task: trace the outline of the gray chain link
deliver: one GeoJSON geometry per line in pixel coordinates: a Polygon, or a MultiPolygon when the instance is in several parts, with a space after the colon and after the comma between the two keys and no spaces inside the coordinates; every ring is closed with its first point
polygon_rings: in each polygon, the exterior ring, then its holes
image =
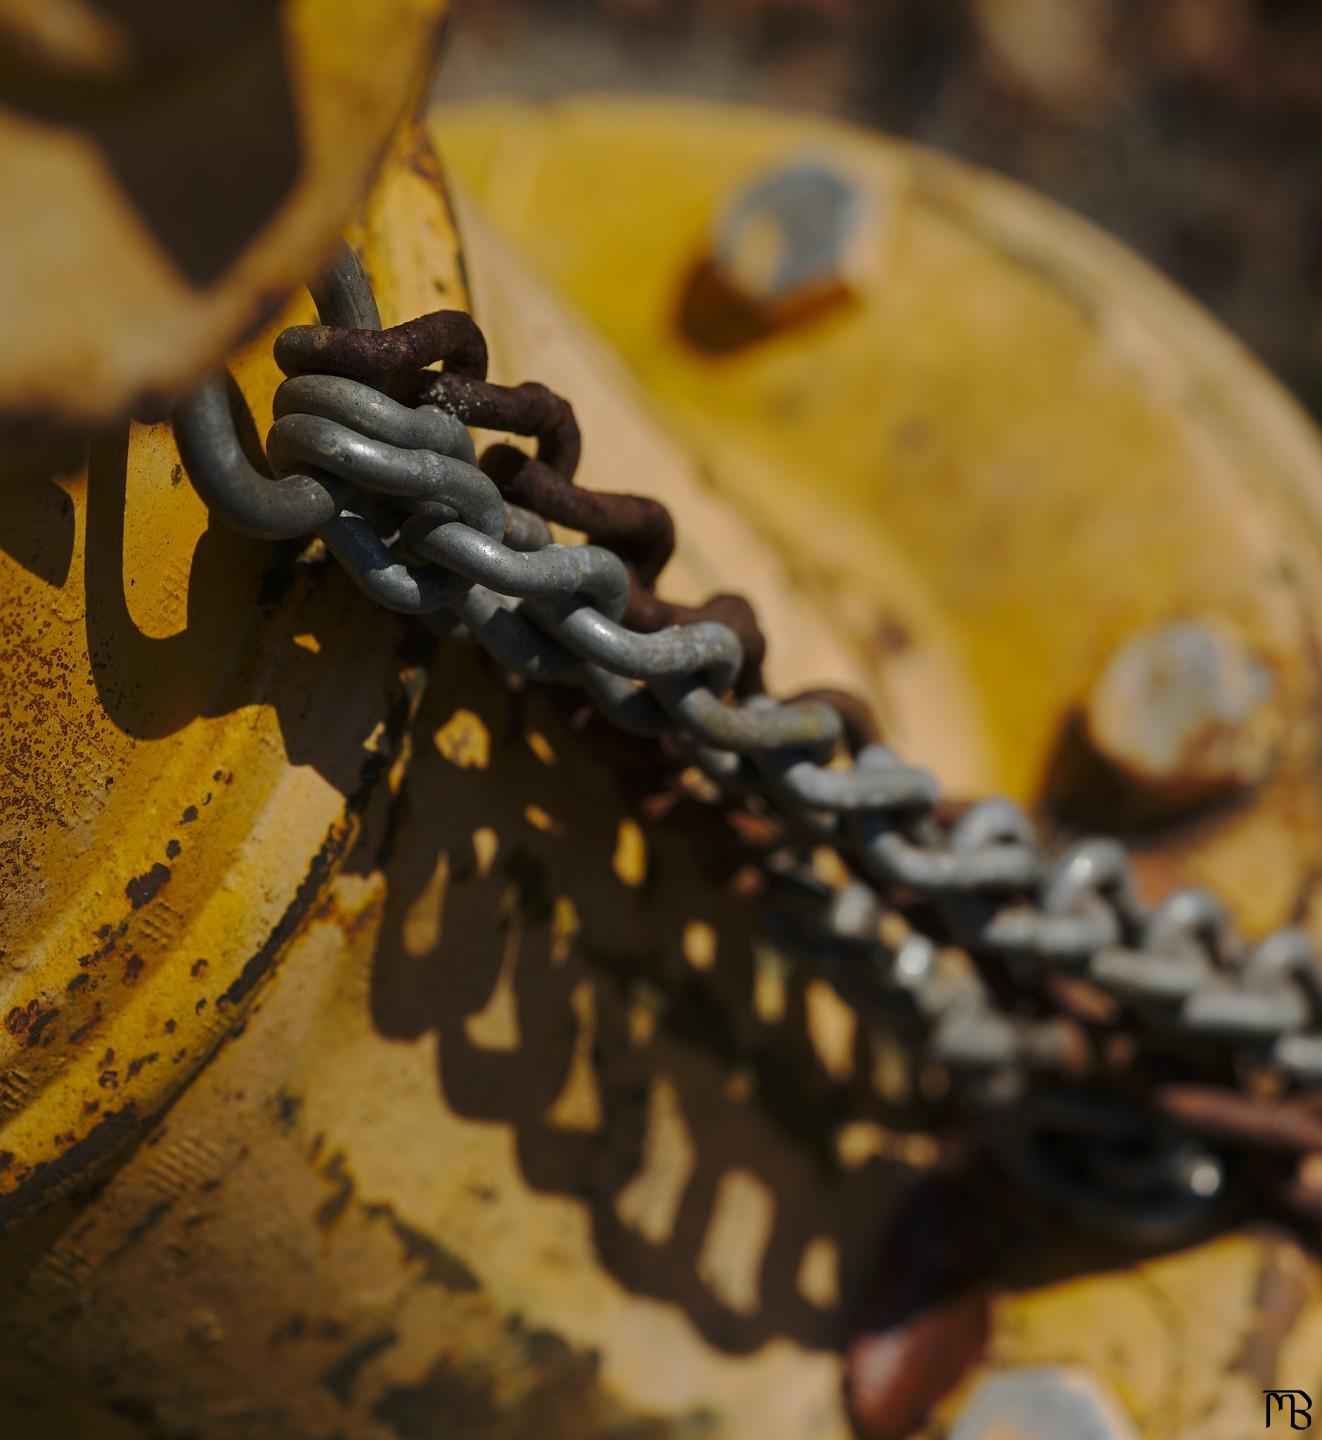
{"type": "MultiPolygon", "coordinates": [[[[808,919],[789,928],[843,987],[907,1003],[925,1036],[924,1057],[965,1080],[1012,1118],[992,1139],[1005,1162],[1050,1190],[1035,1142],[1061,1125],[1092,1138],[1089,1182],[1075,1186],[1073,1200],[1107,1186],[1127,1197],[1127,1208],[1100,1217],[1113,1230],[1125,1215],[1145,1235],[1171,1235],[1220,1190],[1220,1161],[1183,1143],[1149,1145],[1137,1170],[1125,1122],[1094,1108],[1082,1120],[1057,1096],[1047,1117],[1024,1101],[1028,1079],[1079,1064],[1067,1028],[1043,997],[1059,976],[1085,981],[1117,1007],[1128,1033],[1205,1049],[1217,1061],[1271,1068],[1288,1084],[1322,1082],[1322,972],[1308,936],[1288,929],[1247,948],[1214,898],[1196,890],[1181,890],[1150,911],[1138,902],[1125,850],[1113,841],[1087,838],[1049,858],[1024,811],[1004,798],[985,801],[951,822],[938,818],[936,781],[876,744],[843,761],[841,716],[824,702],[782,704],[765,695],[731,698],[744,661],[740,642],[726,625],[705,621],[643,634],[620,623],[629,591],[629,573],[614,552],[596,545],[558,546],[541,518],[508,505],[478,465],[465,425],[438,405],[407,408],[360,380],[301,373],[278,388],[266,453],[274,475],[257,470],[238,443],[224,376],[206,382],[173,416],[179,449],[193,483],[210,508],[232,526],[263,539],[318,536],[369,598],[388,609],[425,617],[438,632],[474,640],[503,668],[530,679],[580,687],[609,719],[633,734],[670,737],[720,788],[777,812],[804,844],[835,845],[859,879],[839,891],[822,885],[789,850],[778,878],[807,902],[808,919]],[[922,928],[887,946],[881,939],[880,918],[918,909],[922,928]],[[1007,1009],[992,993],[998,975],[1036,1003],[1007,1009]],[[950,946],[975,963],[948,964],[950,946]]],[[[323,323],[380,328],[370,289],[348,247],[316,293],[323,323]]]]}

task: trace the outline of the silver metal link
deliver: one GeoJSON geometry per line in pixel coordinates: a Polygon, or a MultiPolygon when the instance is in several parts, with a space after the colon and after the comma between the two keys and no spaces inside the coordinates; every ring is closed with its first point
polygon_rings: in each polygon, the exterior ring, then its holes
{"type": "Polygon", "coordinates": [[[214,376],[205,381],[174,410],[173,423],[180,454],[194,487],[209,509],[231,527],[256,539],[276,540],[308,535],[333,520],[339,511],[339,499],[330,486],[312,474],[288,474],[277,482],[258,471],[244,453],[234,424],[225,376],[214,376]]]}
{"type": "MultiPolygon", "coordinates": [[[[901,998],[926,1034],[924,1058],[978,1082],[973,1093],[1014,1115],[1003,1136],[1008,1162],[1051,1194],[1091,1207],[1104,1229],[1138,1221],[1146,1235],[1182,1233],[1223,1189],[1221,1162],[1184,1142],[1136,1151],[1133,1110],[1099,1107],[1068,1093],[1046,1102],[1030,1088],[1035,1076],[1077,1064],[1078,1027],[1054,1011],[1051,981],[1074,976],[1120,1010],[1133,1036],[1176,1034],[1220,1063],[1244,1053],[1274,1066],[1289,1083],[1322,1085],[1322,970],[1308,936],[1285,929],[1246,952],[1219,901],[1199,890],[1178,891],[1149,913],[1138,898],[1125,849],[1113,840],[1086,838],[1047,862],[1030,819],[1008,800],[984,800],[953,821],[938,818],[937,782],[877,744],[842,759],[845,724],[831,705],[734,693],[746,663],[732,629],[709,619],[642,634],[622,622],[630,600],[631,573],[618,555],[599,544],[560,546],[541,515],[509,503],[476,464],[472,439],[458,418],[434,406],[406,407],[370,385],[336,376],[300,373],[279,386],[267,446],[275,478],[257,469],[239,442],[225,377],[209,379],[174,414],[180,453],[197,490],[216,515],[248,534],[273,539],[317,535],[363,590],[385,608],[424,616],[436,634],[468,636],[502,668],[530,680],[578,686],[613,723],[638,736],[669,738],[732,798],[747,797],[783,817],[794,843],[836,845],[857,877],[842,888],[826,887],[794,856],[768,866],[792,914],[783,924],[842,988],[901,998]],[[1082,1179],[1052,1168],[1044,1135],[1061,1131],[1096,1142],[1082,1179]],[[881,916],[919,908],[923,923],[892,951],[881,940],[881,916]],[[1008,975],[1023,1001],[1007,1009],[994,996],[1008,975]]],[[[375,303],[355,258],[346,249],[315,291],[323,323],[379,329],[375,303]]]]}
{"type": "Polygon", "coordinates": [[[532,552],[518,551],[460,521],[437,524],[431,516],[419,516],[405,522],[400,535],[404,550],[506,595],[521,598],[589,596],[609,618],[620,615],[628,599],[628,575],[623,564],[611,551],[595,546],[565,546],[553,544],[532,552]]]}
{"type": "Polygon", "coordinates": [[[476,464],[476,450],[469,431],[452,415],[436,406],[406,407],[373,387],[352,379],[331,375],[301,375],[288,378],[273,393],[273,413],[276,419],[294,415],[309,415],[336,422],[366,437],[406,449],[432,452],[476,464]]]}
{"type": "Polygon", "coordinates": [[[714,622],[700,622],[644,634],[631,631],[592,607],[573,599],[536,602],[524,608],[530,617],[581,657],[618,675],[645,681],[689,677],[699,678],[717,694],[729,691],[743,663],[742,647],[728,626],[714,622]]]}
{"type": "Polygon", "coordinates": [[[438,509],[448,518],[456,518],[487,536],[503,540],[506,527],[505,503],[491,480],[465,461],[433,450],[405,449],[362,435],[337,422],[310,414],[287,414],[276,420],[267,438],[268,455],[279,475],[307,466],[336,475],[376,495],[410,502],[412,511],[434,517],[438,509]]]}

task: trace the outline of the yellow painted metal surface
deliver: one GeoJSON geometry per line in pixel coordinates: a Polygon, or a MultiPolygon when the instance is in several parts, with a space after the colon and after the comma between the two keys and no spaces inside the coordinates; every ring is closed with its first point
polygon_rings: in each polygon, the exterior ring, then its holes
{"type": "MultiPolygon", "coordinates": [[[[19,789],[42,853],[20,873],[24,924],[5,953],[6,1072],[39,1080],[5,1088],[7,1128],[24,1141],[6,1179],[67,1153],[64,1130],[110,1090],[142,1120],[173,1097],[101,1189],[55,1200],[0,1241],[0,1434],[130,1440],[181,1432],[207,1440],[481,1440],[504,1436],[846,1440],[838,1346],[871,1272],[884,1217],[931,1151],[878,1125],[878,1040],[824,985],[789,976],[755,941],[755,898],[714,877],[742,841],[634,800],[646,753],[603,745],[553,692],[508,688],[473,651],[441,652],[409,735],[414,757],[357,807],[345,798],[403,753],[396,628],[333,574],[297,565],[256,629],[239,629],[272,555],[207,531],[160,431],[135,427],[124,464],[153,508],[117,532],[102,470],[39,493],[23,536],[69,521],[71,549],[30,548],[4,564],[5,612],[32,619],[5,640],[24,718],[4,765],[58,781],[19,789]],[[268,982],[237,998],[227,1045],[202,1028],[248,964],[249,929],[277,929],[319,849],[352,848],[300,920],[268,982]],[[187,1060],[113,1063],[184,1018],[181,997],[195,1007],[187,1060]],[[86,972],[105,1008],[81,1050],[66,1028],[67,984],[86,972]],[[77,766],[85,726],[116,782],[99,793],[77,766]],[[84,935],[128,919],[114,951],[80,966],[84,935]],[[96,599],[119,646],[135,660],[101,668],[96,599]],[[208,657],[159,650],[197,619],[208,657]],[[122,554],[118,583],[88,590],[87,574],[122,554]],[[200,994],[191,964],[202,955],[225,968],[200,994]]],[[[881,698],[896,741],[966,787],[1034,792],[1056,728],[1120,623],[1088,586],[1120,605],[1119,534],[1089,488],[1125,458],[1187,521],[1198,481],[1231,499],[1198,533],[1220,565],[1161,548],[1175,521],[1121,477],[1128,527],[1200,603],[1221,603],[1279,667],[1291,721],[1293,808],[1283,820],[1282,783],[1198,835],[1169,865],[1215,873],[1242,852],[1262,896],[1237,895],[1252,919],[1285,903],[1316,803],[1302,715],[1312,683],[1297,657],[1312,634],[1314,440],[1285,403],[1216,331],[1106,243],[1011,193],[930,161],[853,138],[908,199],[893,221],[912,235],[897,316],[944,315],[953,329],[904,362],[898,318],[883,349],[867,339],[869,319],[890,314],[881,286],[759,353],[697,359],[661,331],[684,277],[660,270],[715,202],[702,172],[735,177],[771,153],[769,123],[678,110],[573,108],[586,228],[575,232],[554,159],[566,119],[509,115],[493,208],[508,233],[527,235],[544,200],[545,263],[573,278],[580,249],[629,293],[608,304],[637,375],[657,347],[653,394],[688,442],[669,436],[628,372],[545,293],[476,210],[460,207],[475,312],[489,332],[498,380],[545,379],[573,399],[587,435],[583,483],[655,493],[676,508],[681,557],[661,588],[683,600],[732,584],[749,591],[772,633],[772,685],[853,684],[881,698]],[[1011,398],[1031,431],[1051,379],[1094,450],[1059,449],[1062,493],[1037,574],[1009,517],[1054,499],[1045,474],[1012,445],[1011,398]],[[891,390],[925,396],[937,455],[909,475],[870,428],[891,390]],[[1100,384],[1148,419],[1167,470],[1126,430],[1084,424],[1100,384]],[[1005,375],[1006,335],[1055,357],[1017,392],[1005,375]],[[971,322],[947,294],[955,274],[993,281],[971,322]],[[673,238],[648,205],[646,181],[676,185],[673,238]],[[1014,625],[1033,664],[1021,668],[992,622],[1014,625]],[[1089,583],[1061,585],[1066,550],[1089,583]],[[665,162],[661,130],[688,151],[665,162]],[[792,435],[795,405],[815,443],[792,435]],[[850,380],[849,356],[879,379],[850,380]],[[854,385],[848,418],[829,408],[854,385]]],[[[991,1364],[1084,1363],[1110,1384],[1150,1440],[1208,1440],[1242,1434],[1255,1385],[1313,1385],[1322,1290],[1316,1266],[1282,1239],[1244,1235],[1112,1275],[1033,1283],[997,1299],[991,1364]]],[[[457,263],[433,169],[409,145],[390,167],[359,232],[387,322],[459,298],[457,263]]],[[[475,117],[461,164],[477,182],[498,126],[475,117]]],[[[259,410],[272,379],[256,347],[236,371],[259,410]]],[[[1179,588],[1164,570],[1134,603],[1144,615],[1179,588]]]]}
{"type": "MultiPolygon", "coordinates": [[[[554,691],[511,692],[472,650],[452,649],[435,658],[397,802],[369,806],[358,845],[235,1032],[93,1199],[54,1204],[0,1243],[0,1433],[107,1440],[178,1430],[211,1440],[447,1437],[637,1435],[648,1437],[841,1435],[837,1361],[827,1346],[840,1327],[837,1253],[867,1255],[898,1172],[864,1147],[840,1176],[821,1158],[845,1090],[861,1083],[841,1048],[853,1023],[820,984],[807,993],[757,957],[754,902],[716,883],[703,857],[720,836],[647,818],[625,796],[644,755],[585,736],[554,691]],[[708,1043],[734,1016],[737,1055],[708,1043]]],[[[732,504],[709,493],[692,458],[660,429],[615,361],[544,293],[472,213],[464,215],[466,267],[500,380],[546,376],[573,398],[588,438],[583,483],[637,485],[675,505],[686,555],[667,592],[697,596],[735,553],[752,597],[780,622],[795,610],[792,577],[732,504]]],[[[806,599],[778,661],[777,684],[863,680],[827,616],[806,599]]],[[[391,217],[397,241],[416,242],[415,209],[380,200],[368,239],[391,217]]],[[[348,635],[378,634],[387,655],[391,624],[365,604],[348,635]]],[[[340,689],[352,693],[329,627],[316,631],[340,689]]],[[[369,267],[384,298],[394,272],[368,249],[369,267]]]]}
{"type": "Polygon", "coordinates": [[[1082,221],[1013,185],[929,153],[824,119],[661,100],[585,98],[544,106],[477,104],[435,111],[432,131],[445,158],[491,219],[614,342],[675,430],[696,448],[713,488],[733,499],[786,558],[801,586],[835,615],[882,698],[888,733],[905,756],[931,766],[957,794],[999,791],[1036,803],[1052,788],[1076,714],[1112,653],[1140,628],[1185,617],[1223,620],[1274,675],[1285,747],[1271,779],[1252,800],[1159,834],[1142,861],[1144,885],[1155,894],[1185,879],[1223,889],[1252,931],[1309,910],[1322,805],[1318,768],[1321,463],[1315,433],[1278,386],[1223,331],[1136,258],[1082,221]],[[681,324],[719,216],[739,189],[778,165],[809,158],[834,168],[859,189],[869,218],[841,300],[740,347],[718,351],[693,342],[681,324]]]}
{"type": "Polygon", "coordinates": [[[114,421],[139,405],[160,405],[262,324],[325,254],[342,221],[364,196],[392,133],[415,106],[437,50],[448,0],[250,0],[204,7],[161,0],[114,7],[63,2],[30,6],[0,4],[0,40],[7,58],[0,90],[0,189],[7,211],[0,293],[8,343],[0,360],[0,417],[48,419],[79,427],[114,421]]]}
{"type": "MultiPolygon", "coordinates": [[[[253,991],[308,914],[355,833],[363,807],[400,758],[411,704],[398,621],[372,611],[336,568],[214,528],[183,473],[168,425],[135,424],[106,432],[91,445],[86,467],[47,477],[8,476],[0,565],[0,672],[4,677],[0,774],[0,1218],[23,1214],[137,1132],[238,1022],[253,991]]],[[[353,238],[360,244],[388,321],[463,300],[455,237],[423,138],[412,128],[400,138],[353,238]]],[[[232,364],[262,434],[279,374],[269,354],[273,333],[289,321],[312,318],[311,300],[302,293],[232,364]]]]}

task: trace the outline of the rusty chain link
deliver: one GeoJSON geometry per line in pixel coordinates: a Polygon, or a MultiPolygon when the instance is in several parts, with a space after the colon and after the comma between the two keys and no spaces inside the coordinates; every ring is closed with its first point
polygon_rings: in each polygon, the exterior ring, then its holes
{"type": "Polygon", "coordinates": [[[1270,1198],[1318,1212],[1299,1157],[1322,1147],[1322,1115],[1302,1091],[1322,1084],[1322,969],[1307,935],[1287,929],[1247,946],[1214,896],[1183,889],[1150,910],[1138,901],[1125,849],[1110,839],[1083,839],[1050,856],[1022,808],[998,798],[949,815],[933,778],[884,749],[855,704],[828,693],[780,703],[761,691],[762,635],[745,600],[723,595],[696,609],[667,604],[652,589],[675,545],[670,513],[651,498],[594,493],[573,483],[581,442],[570,405],[541,385],[497,386],[486,379],[486,342],[469,316],[444,311],[384,330],[356,256],[347,247],[313,289],[322,324],[286,329],[274,349],[287,378],[276,392],[264,474],[238,442],[226,377],[212,378],[175,410],[175,435],[192,483],[215,515],[257,538],[318,537],[374,602],[475,642],[507,670],[528,679],[578,687],[622,730],[667,740],[732,802],[781,819],[787,839],[768,856],[767,920],[774,933],[860,1005],[907,1022],[915,1073],[934,1065],[951,1079],[942,1107],[976,1115],[975,1139],[991,1159],[1098,1229],[1138,1244],[1173,1243],[1203,1224],[1224,1199],[1231,1168],[1264,1173],[1270,1198]],[[856,877],[841,889],[821,882],[806,858],[815,845],[834,847],[856,877]],[[531,436],[536,454],[496,443],[478,461],[468,427],[531,436]],[[586,533],[586,545],[554,544],[548,521],[586,533]]]}

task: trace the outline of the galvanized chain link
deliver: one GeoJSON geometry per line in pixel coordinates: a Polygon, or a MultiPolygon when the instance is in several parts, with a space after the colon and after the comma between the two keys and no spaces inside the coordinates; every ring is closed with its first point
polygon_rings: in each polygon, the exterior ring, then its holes
{"type": "MultiPolygon", "coordinates": [[[[1213,896],[1184,889],[1149,911],[1138,900],[1124,848],[1109,839],[1084,839],[1049,857],[1023,809],[996,798],[944,819],[935,780],[875,743],[842,760],[843,718],[831,704],[746,693],[746,646],[727,623],[703,619],[644,633],[622,621],[642,574],[654,579],[656,555],[639,565],[601,544],[556,545],[542,516],[508,500],[478,462],[467,426],[497,414],[503,389],[485,382],[485,347],[468,318],[443,312],[384,333],[366,279],[348,247],[314,291],[324,327],[297,327],[281,335],[276,356],[290,377],[277,390],[264,475],[242,451],[224,376],[209,381],[177,408],[173,425],[190,479],[213,512],[245,533],[269,539],[317,536],[374,602],[476,642],[502,667],[528,679],[580,687],[615,724],[636,735],[669,738],[726,794],[782,817],[792,841],[773,859],[777,895],[795,891],[794,917],[780,927],[854,999],[909,1007],[926,1060],[952,1074],[983,1114],[999,1118],[986,1137],[1003,1162],[1044,1190],[1089,1206],[1097,1224],[1146,1239],[1181,1235],[1221,1191],[1222,1159],[1193,1140],[1148,1127],[1137,1143],[1133,1108],[1082,1090],[1135,1067],[1110,1056],[1117,1036],[1155,1057],[1159,1070],[1223,1082],[1247,1071],[1287,1089],[1322,1084],[1322,970],[1307,935],[1287,929],[1246,947],[1213,896]],[[802,855],[822,843],[844,856],[857,879],[840,890],[817,881],[802,855]],[[1106,1015],[1082,1019],[1057,993],[1062,982],[1082,982],[1106,1015]],[[439,359],[447,369],[423,372],[422,404],[400,403],[399,375],[439,359]],[[1055,1074],[1075,1088],[1044,1092],[1041,1079],[1055,1074]],[[1087,1142],[1068,1164],[1062,1135],[1087,1142]]],[[[522,386],[547,446],[539,462],[571,481],[578,448],[550,391],[522,386]]],[[[640,522],[669,554],[666,526],[638,500],[640,522]]]]}

